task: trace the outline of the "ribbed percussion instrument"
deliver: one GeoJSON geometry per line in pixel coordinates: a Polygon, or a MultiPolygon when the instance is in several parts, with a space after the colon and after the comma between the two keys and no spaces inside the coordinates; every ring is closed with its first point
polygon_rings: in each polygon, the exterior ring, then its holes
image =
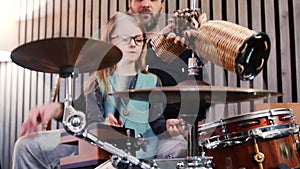
{"type": "Polygon", "coordinates": [[[169,63],[171,62],[185,50],[186,50],[187,47],[179,44],[175,44],[172,40],[172,42],[167,41],[165,35],[159,35],[151,41],[152,47],[152,48],[155,52],[158,58],[162,59],[165,62],[169,63]]]}
{"type": "MultiPolygon", "coordinates": [[[[155,51],[157,56],[165,62],[169,63],[171,62],[185,50],[187,49],[187,46],[179,43],[175,43],[174,41],[167,41],[166,39],[166,35],[162,34],[161,34],[151,40],[152,49],[155,51]]],[[[179,36],[183,37],[184,31],[191,29],[197,29],[200,25],[197,20],[197,19],[201,14],[201,10],[198,8],[194,10],[189,9],[179,10],[174,11],[173,17],[174,21],[175,28],[173,30],[174,33],[179,36]]]]}
{"type": "Polygon", "coordinates": [[[203,58],[212,62],[220,66],[229,71],[237,73],[241,80],[252,80],[263,68],[267,62],[269,56],[270,50],[270,39],[265,33],[261,32],[257,32],[236,24],[226,21],[216,20],[212,20],[201,24],[200,28],[196,30],[189,30],[189,35],[194,41],[195,48],[203,58]]]}

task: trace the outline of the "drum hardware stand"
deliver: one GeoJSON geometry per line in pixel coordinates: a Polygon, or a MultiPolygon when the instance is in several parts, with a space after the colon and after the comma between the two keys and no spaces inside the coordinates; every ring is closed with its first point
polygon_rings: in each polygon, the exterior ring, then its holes
{"type": "Polygon", "coordinates": [[[198,137],[199,139],[198,126],[198,121],[196,120],[194,124],[195,125],[188,123],[184,126],[184,129],[187,129],[188,133],[187,139],[188,145],[187,152],[187,156],[185,159],[185,163],[183,162],[178,162],[177,165],[177,169],[187,169],[185,168],[192,169],[211,169],[213,168],[213,164],[212,161],[213,157],[207,156],[205,156],[205,151],[204,153],[202,143],[200,147],[202,148],[201,156],[199,156],[199,152],[198,150],[199,144],[198,137]]]}
{"type": "Polygon", "coordinates": [[[129,163],[134,165],[139,166],[143,169],[151,169],[150,165],[140,161],[140,160],[135,157],[124,151],[119,149],[111,144],[100,140],[96,136],[89,132],[87,128],[86,129],[87,124],[86,117],[85,113],[76,110],[73,106],[73,86],[75,78],[78,77],[79,72],[77,68],[73,67],[61,67],[60,70],[60,77],[66,78],[66,85],[65,83],[66,90],[66,96],[64,106],[64,110],[62,123],[67,132],[75,136],[85,140],[92,144],[97,146],[106,151],[111,153],[116,156],[121,159],[123,165],[129,163]]]}
{"type": "Polygon", "coordinates": [[[219,122],[222,127],[222,132],[223,134],[227,133],[227,130],[225,125],[224,124],[222,119],[220,119],[219,122]]]}
{"type": "Polygon", "coordinates": [[[136,139],[137,139],[134,144],[136,146],[134,147],[138,147],[141,148],[145,153],[147,150],[147,143],[141,134],[139,134],[136,139]]]}
{"type": "Polygon", "coordinates": [[[199,75],[199,68],[200,68],[204,65],[198,66],[198,62],[199,60],[196,56],[195,58],[195,53],[192,49],[192,58],[191,56],[188,60],[188,75],[195,76],[195,75],[199,75]]]}
{"type": "Polygon", "coordinates": [[[229,138],[228,132],[226,131],[228,131],[226,127],[226,125],[224,125],[223,120],[224,119],[220,119],[219,122],[220,123],[222,127],[221,126],[221,131],[224,136],[224,137],[227,141],[229,138]]]}
{"type": "Polygon", "coordinates": [[[130,138],[131,134],[129,129],[127,129],[126,132],[127,140],[126,144],[127,148],[127,151],[130,155],[131,150],[132,142],[131,144],[130,138]]]}
{"type": "Polygon", "coordinates": [[[297,122],[295,121],[294,112],[292,111],[293,112],[292,121],[295,125],[294,135],[295,134],[297,135],[293,138],[295,138],[295,147],[297,151],[298,155],[300,155],[300,144],[299,140],[300,136],[299,126],[297,122]]]}
{"type": "Polygon", "coordinates": [[[296,135],[295,137],[296,149],[299,156],[300,154],[300,142],[299,141],[300,135],[299,131],[300,133],[299,128],[299,127],[298,123],[295,122],[295,126],[298,131],[295,131],[296,135]]]}

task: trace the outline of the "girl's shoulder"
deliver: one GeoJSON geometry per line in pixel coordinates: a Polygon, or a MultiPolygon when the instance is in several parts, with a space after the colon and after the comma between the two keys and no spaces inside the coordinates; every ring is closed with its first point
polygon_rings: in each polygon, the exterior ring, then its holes
{"type": "Polygon", "coordinates": [[[137,75],[141,76],[146,79],[149,79],[157,81],[159,80],[159,77],[155,74],[148,71],[142,71],[137,75]]]}
{"type": "Polygon", "coordinates": [[[141,81],[148,83],[152,85],[152,87],[161,86],[161,82],[160,78],[156,75],[150,72],[146,71],[142,71],[142,73],[141,71],[138,75],[141,77],[139,78],[143,80],[141,81]]]}

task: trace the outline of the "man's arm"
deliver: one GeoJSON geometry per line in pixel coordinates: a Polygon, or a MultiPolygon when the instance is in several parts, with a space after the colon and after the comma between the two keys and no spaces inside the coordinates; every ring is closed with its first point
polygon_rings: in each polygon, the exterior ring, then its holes
{"type": "Polygon", "coordinates": [[[166,120],[163,114],[163,104],[161,103],[156,103],[158,104],[153,104],[150,106],[149,115],[149,123],[152,129],[156,135],[159,135],[165,132],[166,130],[166,120]]]}

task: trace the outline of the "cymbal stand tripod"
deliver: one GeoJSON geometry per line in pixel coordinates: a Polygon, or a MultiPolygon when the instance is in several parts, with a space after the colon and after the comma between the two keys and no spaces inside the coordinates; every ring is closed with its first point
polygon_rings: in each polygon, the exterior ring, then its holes
{"type": "Polygon", "coordinates": [[[65,88],[66,90],[66,96],[64,106],[64,111],[62,123],[67,132],[75,136],[85,140],[94,145],[96,145],[102,149],[107,151],[117,156],[121,159],[123,159],[134,165],[139,166],[143,169],[150,169],[151,167],[149,164],[142,162],[138,159],[135,157],[116,147],[109,143],[99,140],[98,137],[89,132],[87,128],[86,129],[87,124],[86,117],[85,113],[76,110],[73,106],[73,86],[75,78],[77,77],[79,72],[77,68],[75,67],[64,67],[60,68],[60,77],[65,78],[66,78],[65,88]]]}
{"type": "Polygon", "coordinates": [[[185,165],[184,167],[191,169],[212,169],[213,167],[213,162],[212,164],[213,157],[207,156],[205,156],[205,152],[203,151],[201,151],[201,155],[199,155],[198,147],[200,147],[198,138],[199,138],[198,127],[198,120],[197,120],[193,123],[191,122],[191,118],[195,119],[193,115],[182,115],[181,118],[183,118],[186,122],[186,124],[182,127],[188,131],[187,140],[188,144],[187,149],[187,155],[185,159],[186,164],[185,165]]]}

